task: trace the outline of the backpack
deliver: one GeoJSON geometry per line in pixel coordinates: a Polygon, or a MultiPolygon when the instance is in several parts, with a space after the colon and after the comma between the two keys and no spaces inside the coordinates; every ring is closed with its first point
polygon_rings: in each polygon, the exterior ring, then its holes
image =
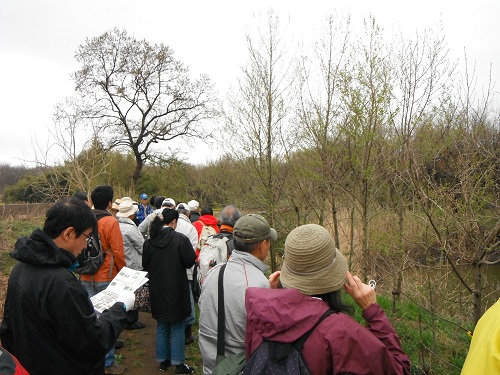
{"type": "Polygon", "coordinates": [[[309,375],[310,372],[300,351],[308,337],[320,322],[334,312],[331,310],[327,310],[311,329],[292,343],[284,343],[271,340],[264,340],[258,348],[253,352],[243,368],[243,375],[258,374],[280,374],[287,375],[302,374],[309,375]]]}
{"type": "Polygon", "coordinates": [[[211,226],[207,225],[202,222],[203,223],[203,227],[198,240],[197,248],[201,250],[205,243],[208,237],[217,234],[216,230],[211,226]]]}
{"type": "MultiPolygon", "coordinates": [[[[99,235],[97,227],[95,227],[92,232],[92,240],[90,244],[76,257],[80,265],[72,271],[79,274],[89,275],[93,275],[99,270],[102,265],[107,254],[111,254],[111,262],[110,273],[109,278],[112,274],[113,264],[113,255],[109,247],[104,253],[102,249],[102,244],[99,235]]],[[[96,220],[99,220],[102,216],[96,220]]]]}
{"type": "Polygon", "coordinates": [[[198,260],[199,261],[200,283],[201,283],[211,269],[218,264],[222,264],[226,263],[234,247],[234,238],[228,239],[229,234],[218,233],[207,238],[202,248],[201,248],[198,260]]]}

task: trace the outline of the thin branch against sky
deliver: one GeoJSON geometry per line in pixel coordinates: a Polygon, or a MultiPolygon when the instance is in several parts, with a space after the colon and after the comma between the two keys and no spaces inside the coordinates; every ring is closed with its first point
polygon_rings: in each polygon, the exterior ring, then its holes
{"type": "MultiPolygon", "coordinates": [[[[494,91],[500,92],[500,49],[496,48],[500,25],[497,19],[500,12],[500,0],[480,0],[466,6],[450,0],[413,2],[366,0],[342,3],[312,0],[306,4],[293,0],[240,2],[215,0],[209,2],[198,0],[187,3],[177,3],[146,0],[140,3],[129,0],[118,0],[77,2],[62,0],[35,1],[2,0],[0,4],[0,70],[2,74],[2,87],[0,91],[1,127],[4,136],[0,138],[0,163],[19,164],[33,159],[31,138],[44,143],[53,124],[52,118],[55,105],[74,93],[74,87],[69,75],[78,68],[74,55],[80,44],[115,27],[126,29],[130,34],[153,43],[163,43],[174,49],[177,58],[190,68],[193,75],[205,73],[215,82],[222,100],[230,85],[234,85],[246,60],[245,34],[257,13],[265,13],[271,8],[280,16],[290,18],[290,33],[295,41],[310,45],[318,35],[320,22],[330,13],[341,12],[350,13],[354,27],[361,25],[363,18],[373,14],[389,35],[399,28],[406,33],[422,32],[441,23],[453,57],[462,59],[465,47],[469,61],[475,61],[479,87],[489,85],[489,70],[492,65],[492,82],[497,84],[494,91]]],[[[196,155],[196,161],[200,161],[200,155],[196,155]]]]}

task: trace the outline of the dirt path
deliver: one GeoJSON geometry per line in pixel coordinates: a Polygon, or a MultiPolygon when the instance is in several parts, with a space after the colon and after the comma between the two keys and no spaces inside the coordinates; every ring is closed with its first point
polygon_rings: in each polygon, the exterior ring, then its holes
{"type": "MultiPolygon", "coordinates": [[[[149,313],[140,312],[139,321],[144,322],[147,326],[143,329],[130,331],[124,330],[119,338],[124,342],[124,347],[115,351],[115,355],[117,356],[120,363],[125,365],[127,369],[124,375],[162,374],[174,374],[175,367],[171,367],[169,372],[161,372],[155,358],[155,336],[156,322],[149,313]]],[[[198,340],[186,347],[186,363],[195,368],[194,374],[202,374],[202,369],[198,346],[198,340]]]]}

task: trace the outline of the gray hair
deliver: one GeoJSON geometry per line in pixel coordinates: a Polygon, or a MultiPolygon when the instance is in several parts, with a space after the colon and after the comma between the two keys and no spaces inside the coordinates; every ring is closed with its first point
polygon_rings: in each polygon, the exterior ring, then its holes
{"type": "Polygon", "coordinates": [[[234,226],[236,222],[241,216],[241,214],[239,210],[233,205],[229,205],[224,207],[220,213],[220,224],[223,225],[228,225],[232,227],[234,227],[234,226]]]}
{"type": "Polygon", "coordinates": [[[178,209],[177,207],[177,211],[181,214],[183,214],[188,217],[190,216],[190,210],[188,209],[183,208],[179,207],[178,209]]]}

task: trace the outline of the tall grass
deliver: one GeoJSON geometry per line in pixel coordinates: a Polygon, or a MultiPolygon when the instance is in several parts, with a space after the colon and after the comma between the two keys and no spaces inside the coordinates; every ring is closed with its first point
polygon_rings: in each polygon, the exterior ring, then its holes
{"type": "Polygon", "coordinates": [[[7,276],[9,275],[15,262],[15,260],[10,257],[9,254],[14,248],[15,243],[18,238],[22,236],[28,236],[37,227],[43,225],[43,217],[39,216],[23,215],[15,217],[11,216],[5,217],[0,217],[0,272],[7,276]]]}
{"type": "MultiPolygon", "coordinates": [[[[392,313],[390,295],[378,294],[378,301],[398,333],[404,350],[410,357],[412,374],[422,374],[427,373],[449,375],[460,374],[470,342],[470,338],[465,330],[459,327],[463,322],[456,321],[456,317],[432,314],[424,308],[402,296],[398,302],[396,312],[392,313]]],[[[27,216],[0,218],[0,272],[8,277],[15,262],[8,254],[14,247],[15,242],[19,236],[29,235],[38,226],[43,225],[43,217],[27,216]]],[[[189,345],[186,349],[187,362],[194,365],[200,373],[202,367],[200,354],[197,345],[189,345]]],[[[361,310],[356,308],[355,319],[364,324],[361,314],[361,310]]],[[[345,295],[346,302],[355,305],[350,296],[345,295]]],[[[384,287],[378,293],[384,293],[384,287]]],[[[197,333],[197,324],[193,328],[197,333]]]]}

